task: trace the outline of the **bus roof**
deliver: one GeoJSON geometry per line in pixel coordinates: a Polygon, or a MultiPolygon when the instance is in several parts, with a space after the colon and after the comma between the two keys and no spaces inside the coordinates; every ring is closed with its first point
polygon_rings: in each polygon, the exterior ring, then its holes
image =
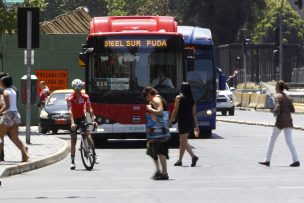
{"type": "Polygon", "coordinates": [[[110,16],[108,17],[94,17],[90,23],[90,36],[99,35],[106,33],[122,33],[126,34],[126,33],[130,34],[141,33],[160,32],[164,33],[171,32],[177,32],[177,23],[172,16],[110,16]]]}
{"type": "Polygon", "coordinates": [[[190,26],[178,26],[178,33],[180,33],[182,34],[184,39],[185,45],[213,45],[212,36],[210,29],[198,27],[190,26]]]}

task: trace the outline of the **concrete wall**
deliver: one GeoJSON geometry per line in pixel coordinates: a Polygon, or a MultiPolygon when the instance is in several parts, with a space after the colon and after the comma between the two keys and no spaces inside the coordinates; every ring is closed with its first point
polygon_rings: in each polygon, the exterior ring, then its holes
{"type": "MultiPolygon", "coordinates": [[[[42,35],[40,38],[40,48],[35,50],[35,64],[32,70],[33,75],[37,69],[52,70],[68,70],[68,85],[73,79],[77,78],[84,79],[84,75],[85,73],[84,68],[80,68],[78,64],[78,55],[81,50],[81,45],[86,41],[86,35],[72,34],[67,34],[63,35],[59,34],[54,34],[50,35],[42,35]]],[[[14,84],[20,91],[20,78],[26,74],[26,67],[24,64],[24,50],[17,47],[17,35],[3,35],[2,42],[3,57],[3,61],[0,61],[0,65],[1,71],[7,72],[13,76],[14,80],[14,84]]],[[[36,105],[32,109],[32,124],[37,124],[38,118],[38,109],[36,105]]],[[[18,105],[22,118],[23,123],[25,123],[25,106],[21,104],[21,98],[19,97],[18,105]]]]}

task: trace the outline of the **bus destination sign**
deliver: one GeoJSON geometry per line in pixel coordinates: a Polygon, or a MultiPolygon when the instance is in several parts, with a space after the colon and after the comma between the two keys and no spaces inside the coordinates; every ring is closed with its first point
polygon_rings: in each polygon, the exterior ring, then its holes
{"type": "Polygon", "coordinates": [[[141,39],[139,40],[105,40],[104,43],[104,47],[109,47],[113,48],[122,47],[167,47],[167,40],[153,40],[145,39],[141,39]]]}

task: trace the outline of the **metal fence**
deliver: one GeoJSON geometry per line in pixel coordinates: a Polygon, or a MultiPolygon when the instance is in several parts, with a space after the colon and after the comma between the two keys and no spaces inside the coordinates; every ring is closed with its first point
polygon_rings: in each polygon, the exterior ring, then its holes
{"type": "MultiPolygon", "coordinates": [[[[259,83],[261,81],[270,81],[279,79],[279,69],[275,60],[274,54],[276,47],[272,44],[249,44],[248,47],[246,64],[247,68],[247,76],[246,74],[247,81],[259,83]]],[[[216,61],[216,65],[222,69],[227,75],[233,75],[233,72],[237,69],[241,69],[243,66],[243,48],[242,44],[229,44],[216,47],[215,49],[216,61]],[[238,56],[241,60],[237,61],[238,56]]],[[[288,82],[293,82],[293,78],[298,77],[298,73],[293,70],[300,68],[304,65],[304,48],[298,45],[294,44],[286,44],[283,48],[284,58],[283,62],[282,79],[288,82]]],[[[242,83],[244,80],[244,71],[240,71],[240,73],[234,78],[229,81],[230,85],[235,86],[239,83],[242,83]]],[[[304,83],[304,79],[300,79],[296,82],[304,83]]],[[[304,74],[304,71],[301,72],[304,74]]]]}

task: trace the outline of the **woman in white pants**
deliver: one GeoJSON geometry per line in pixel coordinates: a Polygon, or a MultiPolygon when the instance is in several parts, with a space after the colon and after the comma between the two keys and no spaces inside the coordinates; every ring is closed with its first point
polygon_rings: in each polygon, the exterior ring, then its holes
{"type": "Polygon", "coordinates": [[[281,131],[285,132],[284,133],[286,142],[292,155],[293,163],[289,165],[291,166],[289,167],[299,167],[300,163],[298,158],[297,153],[292,140],[292,131],[293,123],[291,115],[291,113],[294,113],[295,111],[291,98],[283,92],[285,88],[287,91],[289,88],[288,84],[281,80],[281,81],[277,82],[276,85],[276,89],[277,95],[276,93],[275,101],[274,114],[276,117],[275,128],[274,126],[273,131],[269,141],[268,151],[266,157],[263,162],[258,162],[259,164],[267,166],[270,166],[270,162],[275,142],[281,131]]]}

